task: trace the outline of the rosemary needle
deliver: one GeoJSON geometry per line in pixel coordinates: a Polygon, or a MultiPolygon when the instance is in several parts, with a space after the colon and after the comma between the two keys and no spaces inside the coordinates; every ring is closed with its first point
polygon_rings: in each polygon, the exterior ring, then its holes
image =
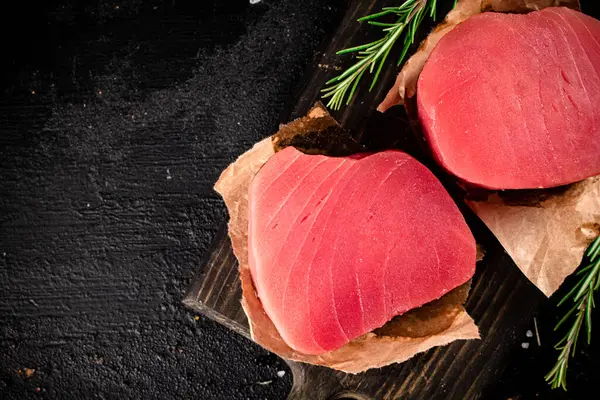
{"type": "Polygon", "coordinates": [[[555,349],[559,351],[557,362],[552,369],[544,378],[553,389],[560,388],[566,391],[566,374],[570,357],[575,355],[576,347],[582,326],[585,326],[587,333],[587,343],[591,343],[592,311],[594,304],[594,295],[600,287],[600,236],[587,249],[584,260],[585,266],[577,272],[575,276],[581,276],[580,280],[558,304],[560,306],[568,302],[572,305],[570,309],[556,325],[555,330],[559,329],[573,317],[572,324],[563,338],[556,344],[555,349]]]}
{"type": "Polygon", "coordinates": [[[397,63],[399,66],[404,59],[410,47],[414,43],[416,31],[427,14],[435,20],[437,0],[405,0],[402,5],[395,7],[385,7],[380,12],[360,18],[359,22],[366,22],[371,25],[381,27],[384,33],[384,37],[371,43],[361,45],[339,51],[337,55],[356,53],[357,62],[341,74],[330,80],[326,83],[326,87],[322,90],[324,99],[329,98],[327,106],[338,111],[344,103],[349,104],[363,75],[367,70],[374,75],[369,90],[372,90],[376,83],[387,58],[392,48],[399,38],[404,34],[404,47],[397,63]],[[376,20],[387,16],[396,16],[396,22],[384,22],[376,20]]]}

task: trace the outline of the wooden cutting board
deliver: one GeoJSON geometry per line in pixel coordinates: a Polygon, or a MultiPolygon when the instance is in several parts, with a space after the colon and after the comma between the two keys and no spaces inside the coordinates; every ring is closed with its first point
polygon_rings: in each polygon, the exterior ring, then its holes
{"type": "MultiPolygon", "coordinates": [[[[462,208],[479,244],[485,248],[486,256],[478,265],[466,309],[480,328],[482,340],[455,342],[447,346],[432,349],[405,362],[355,375],[315,366],[294,362],[288,362],[293,373],[293,385],[289,399],[421,399],[425,400],[446,399],[475,399],[484,397],[487,390],[493,390],[495,381],[505,366],[511,349],[515,348],[516,338],[521,337],[536,308],[545,297],[524,277],[485,226],[467,208],[462,208]]],[[[224,222],[207,255],[201,264],[184,299],[186,305],[249,338],[248,324],[240,303],[241,293],[237,261],[233,253],[224,222]]],[[[399,135],[398,145],[413,154],[437,173],[460,203],[458,188],[440,172],[418,145],[401,107],[382,115],[374,110],[393,83],[398,69],[392,60],[382,72],[381,80],[372,92],[368,92],[368,76],[353,103],[334,115],[344,128],[351,130],[358,140],[369,142],[372,147],[377,147],[377,137],[374,133],[399,135]]],[[[335,51],[363,43],[379,34],[378,29],[355,22],[359,17],[375,12],[386,6],[395,5],[397,1],[370,1],[352,0],[333,35],[325,39],[314,62],[305,74],[306,81],[293,110],[281,120],[287,121],[304,115],[319,98],[321,89],[326,81],[337,74],[342,61],[349,62],[351,57],[337,57],[335,51]]],[[[452,0],[440,7],[440,15],[445,14],[452,0]]],[[[421,35],[428,33],[425,26],[421,35]]],[[[390,60],[398,59],[391,53],[390,60]]]]}

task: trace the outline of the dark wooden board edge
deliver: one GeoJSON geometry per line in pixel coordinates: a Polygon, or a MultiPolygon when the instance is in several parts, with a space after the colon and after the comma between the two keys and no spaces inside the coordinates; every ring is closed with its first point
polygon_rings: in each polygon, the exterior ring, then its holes
{"type": "Polygon", "coordinates": [[[238,264],[233,252],[227,230],[227,224],[223,223],[216,234],[207,253],[200,264],[182,301],[185,305],[194,310],[240,334],[250,339],[249,326],[241,305],[241,286],[238,272],[238,264]],[[219,276],[218,272],[227,271],[226,279],[219,280],[222,284],[217,293],[212,293],[213,287],[207,286],[219,276]],[[220,303],[218,308],[215,303],[218,299],[220,303]],[[227,304],[230,308],[224,308],[222,304],[227,304]],[[211,305],[210,298],[215,300],[211,305]],[[229,314],[222,310],[229,310],[229,314]],[[228,300],[223,301],[224,297],[228,300]]]}

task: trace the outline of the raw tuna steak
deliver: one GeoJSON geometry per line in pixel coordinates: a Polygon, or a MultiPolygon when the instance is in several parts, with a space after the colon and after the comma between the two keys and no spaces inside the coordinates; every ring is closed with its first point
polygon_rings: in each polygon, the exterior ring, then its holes
{"type": "Polygon", "coordinates": [[[291,146],[272,156],[252,181],[249,191],[249,262],[256,290],[265,310],[288,345],[298,351],[308,354],[319,354],[336,349],[353,339],[383,325],[393,317],[431,301],[470,279],[474,272],[476,252],[474,239],[461,214],[441,184],[427,168],[405,153],[393,151],[339,158],[303,154],[291,146]]]}
{"type": "Polygon", "coordinates": [[[543,10],[522,15],[512,14],[484,13],[468,19],[446,35],[434,49],[419,78],[417,95],[419,117],[425,134],[436,158],[448,171],[470,183],[492,189],[519,189],[552,187],[570,183],[600,174],[600,21],[566,8],[548,8],[543,10]]]}

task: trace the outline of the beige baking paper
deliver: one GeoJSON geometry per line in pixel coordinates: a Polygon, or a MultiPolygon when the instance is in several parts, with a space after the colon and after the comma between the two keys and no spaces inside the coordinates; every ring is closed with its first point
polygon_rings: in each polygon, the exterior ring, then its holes
{"type": "Polygon", "coordinates": [[[337,350],[316,356],[296,352],[283,341],[276,328],[265,312],[255,290],[248,263],[247,235],[248,215],[248,190],[250,182],[260,168],[275,152],[283,137],[289,138],[289,133],[298,130],[310,131],[311,125],[319,127],[331,125],[333,120],[322,107],[315,107],[306,117],[281,127],[280,131],[284,136],[277,134],[258,143],[250,150],[241,156],[223,172],[214,189],[224,198],[230,216],[229,231],[234,252],[238,260],[243,292],[242,305],[248,318],[252,339],[260,345],[286,359],[321,365],[351,373],[356,373],[393,363],[402,362],[433,347],[445,345],[455,340],[480,338],[478,329],[462,305],[466,299],[469,289],[468,283],[450,292],[441,298],[422,307],[395,318],[383,327],[359,337],[337,350]]]}
{"type": "Polygon", "coordinates": [[[569,186],[564,192],[553,194],[552,190],[539,191],[545,193],[534,193],[529,199],[514,201],[515,193],[491,192],[484,199],[476,201],[467,199],[467,203],[491,230],[521,270],[545,295],[549,296],[556,291],[565,278],[573,272],[581,262],[585,250],[598,235],[600,226],[600,175],[569,186]]]}
{"type": "MultiPolygon", "coordinates": [[[[568,188],[531,191],[482,192],[468,196],[466,202],[491,230],[520,269],[545,295],[549,296],[556,291],[565,278],[573,272],[581,262],[585,250],[597,235],[600,222],[600,178],[596,177],[572,185],[568,188]]],[[[474,15],[484,11],[513,12],[526,12],[552,6],[565,6],[579,10],[579,2],[574,0],[460,0],[454,10],[450,12],[443,23],[431,33],[418,50],[407,62],[397,78],[395,85],[378,109],[383,111],[396,104],[405,104],[415,127],[416,122],[414,98],[419,75],[430,53],[441,38],[459,23],[474,15]]]]}

